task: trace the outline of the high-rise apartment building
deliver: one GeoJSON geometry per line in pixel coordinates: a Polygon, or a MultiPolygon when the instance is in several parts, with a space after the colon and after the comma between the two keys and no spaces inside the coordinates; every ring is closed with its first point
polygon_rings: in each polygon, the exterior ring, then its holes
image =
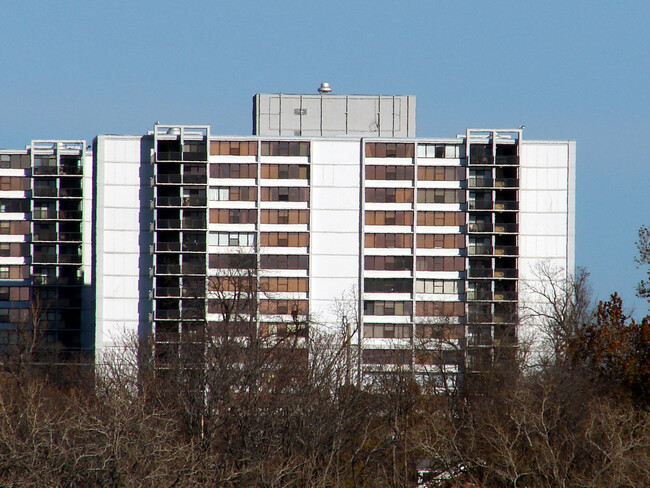
{"type": "Polygon", "coordinates": [[[415,134],[415,98],[403,96],[255,95],[253,136],[229,137],[211,135],[209,126],[155,124],[152,132],[137,136],[98,135],[94,142],[92,160],[83,143],[52,142],[47,165],[37,153],[46,147],[35,141],[29,150],[3,155],[2,194],[3,212],[1,272],[5,268],[8,310],[27,308],[36,290],[43,297],[45,282],[55,299],[51,316],[64,325],[73,312],[81,317],[78,344],[100,352],[130,334],[152,335],[159,357],[177,354],[178,343],[207,325],[213,333],[244,334],[242,325],[254,327],[258,335],[293,334],[304,338],[318,329],[347,329],[352,344],[360,348],[362,367],[369,371],[394,365],[410,366],[424,374],[434,362],[451,376],[480,368],[498,352],[511,351],[517,342],[525,280],[533,279],[534,266],[544,259],[570,271],[574,265],[574,142],[525,141],[521,129],[471,129],[452,139],[416,139],[415,134]],[[78,176],[67,172],[75,146],[78,176]]]}

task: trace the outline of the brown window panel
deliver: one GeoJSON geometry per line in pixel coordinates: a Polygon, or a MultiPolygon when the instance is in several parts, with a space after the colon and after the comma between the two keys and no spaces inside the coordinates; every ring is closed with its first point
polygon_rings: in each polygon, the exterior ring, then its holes
{"type": "MultiPolygon", "coordinates": [[[[255,292],[257,289],[257,281],[254,268],[240,273],[232,273],[221,276],[210,276],[208,279],[208,292],[214,295],[223,292],[238,292],[242,293],[255,292]]],[[[186,288],[184,286],[184,293],[186,292],[186,288]]]]}
{"type": "Polygon", "coordinates": [[[17,265],[2,265],[0,268],[0,279],[27,279],[29,276],[29,266],[17,265]]]}
{"type": "Polygon", "coordinates": [[[301,179],[305,180],[309,179],[309,166],[305,165],[277,164],[265,164],[261,166],[261,177],[264,179],[301,179]]]}
{"type": "Polygon", "coordinates": [[[30,189],[30,179],[31,178],[27,177],[0,176],[0,190],[5,191],[25,191],[30,189]]]}
{"type": "Polygon", "coordinates": [[[460,339],[464,337],[464,325],[460,324],[446,324],[416,324],[416,337],[420,339],[442,339],[449,340],[460,339]]]}
{"type": "Polygon", "coordinates": [[[463,356],[462,351],[454,350],[445,350],[441,351],[429,350],[417,350],[415,354],[415,359],[417,364],[438,365],[462,364],[463,360],[463,356]]]}
{"type": "Polygon", "coordinates": [[[256,201],[257,197],[257,187],[228,187],[228,201],[256,201]]]}
{"type": "Polygon", "coordinates": [[[259,326],[260,336],[267,337],[274,335],[285,337],[293,336],[298,337],[308,337],[308,328],[306,324],[297,324],[293,322],[260,322],[260,328],[259,326]]]}
{"type": "Polygon", "coordinates": [[[390,233],[386,234],[365,234],[365,248],[412,248],[413,244],[413,238],[412,234],[395,234],[390,233]]]}
{"type": "Polygon", "coordinates": [[[308,314],[309,312],[309,300],[278,300],[266,299],[264,300],[260,300],[260,305],[259,309],[261,314],[289,314],[296,317],[308,314]]]}
{"type": "Polygon", "coordinates": [[[257,179],[257,164],[219,163],[212,163],[210,166],[210,178],[246,178],[257,179]]]}
{"type": "Polygon", "coordinates": [[[29,235],[31,231],[30,230],[30,222],[26,221],[0,221],[0,235],[29,235]]]}
{"type": "Polygon", "coordinates": [[[365,201],[373,203],[413,203],[413,189],[403,188],[366,188],[365,193],[365,201]]]}
{"type": "Polygon", "coordinates": [[[255,313],[257,306],[255,298],[252,295],[251,297],[235,298],[211,299],[208,300],[208,313],[222,314],[232,320],[234,315],[241,314],[251,315],[255,313]]]}
{"type": "Polygon", "coordinates": [[[266,224],[309,224],[309,210],[261,210],[261,223],[266,224]]]}
{"type": "Polygon", "coordinates": [[[284,277],[266,277],[260,279],[260,287],[263,292],[287,292],[306,293],[308,290],[308,278],[284,277]]]}
{"type": "Polygon", "coordinates": [[[449,272],[464,271],[465,267],[465,261],[463,257],[433,256],[417,256],[416,267],[418,271],[444,271],[449,272]]]}
{"type": "Polygon", "coordinates": [[[391,158],[391,157],[412,158],[414,154],[414,144],[410,143],[366,143],[365,151],[366,157],[391,158]]]}
{"type": "Polygon", "coordinates": [[[7,169],[27,169],[31,168],[31,159],[29,154],[0,154],[0,168],[7,169]]]}
{"type": "Polygon", "coordinates": [[[20,287],[4,286],[0,288],[0,301],[30,301],[30,287],[20,287]]]}
{"type": "Polygon", "coordinates": [[[465,203],[465,190],[443,189],[418,189],[417,198],[418,203],[465,203]]]}
{"type": "Polygon", "coordinates": [[[307,270],[309,266],[309,257],[305,255],[260,255],[260,269],[294,269],[307,270]]]}
{"type": "Polygon", "coordinates": [[[413,166],[381,165],[369,165],[365,167],[365,178],[368,180],[405,180],[412,181],[413,179],[414,171],[413,166]]]}
{"type": "Polygon", "coordinates": [[[412,311],[412,301],[378,301],[366,300],[364,303],[364,315],[391,315],[402,316],[411,315],[412,311]]]}
{"type": "Polygon", "coordinates": [[[420,226],[461,226],[465,225],[465,213],[461,212],[423,211],[417,211],[417,224],[420,226]]]}
{"type": "Polygon", "coordinates": [[[269,232],[267,233],[261,233],[261,245],[264,247],[309,247],[309,233],[285,232],[269,232]]]}
{"type": "Polygon", "coordinates": [[[362,357],[364,364],[385,364],[406,365],[411,363],[412,354],[410,350],[388,349],[364,349],[362,357]]]}
{"type": "Polygon", "coordinates": [[[238,269],[253,270],[257,268],[256,254],[243,254],[239,253],[237,254],[209,254],[209,268],[214,269],[238,269]]]}
{"type": "Polygon", "coordinates": [[[412,327],[410,324],[386,324],[364,323],[364,338],[410,338],[412,327]]]}
{"type": "Polygon", "coordinates": [[[0,243],[0,257],[25,257],[29,256],[29,251],[28,244],[24,243],[0,243]]]}
{"type": "Polygon", "coordinates": [[[309,187],[264,187],[262,190],[261,201],[273,201],[277,202],[281,201],[288,202],[309,202],[309,187]]]}
{"type": "Polygon", "coordinates": [[[365,221],[366,225],[400,225],[411,226],[413,223],[413,212],[409,211],[365,211],[365,221]]]}
{"type": "Polygon", "coordinates": [[[416,315],[419,316],[453,317],[465,316],[465,307],[463,302],[445,302],[427,301],[425,302],[416,302],[416,315]]]}
{"type": "Polygon", "coordinates": [[[364,278],[364,292],[369,293],[411,293],[413,290],[413,282],[411,278],[364,278]]]}
{"type": "Polygon", "coordinates": [[[465,239],[463,235],[457,234],[417,234],[417,247],[421,249],[432,249],[436,248],[447,249],[461,249],[465,247],[465,239]]]}
{"type": "Polygon", "coordinates": [[[210,155],[224,155],[247,156],[253,156],[257,155],[257,141],[210,141],[210,155]]]}
{"type": "Polygon", "coordinates": [[[294,156],[309,157],[309,142],[279,141],[263,141],[261,144],[261,148],[262,156],[294,156]]]}
{"type": "Polygon", "coordinates": [[[231,223],[248,224],[257,222],[257,211],[254,209],[210,209],[210,223],[231,223]]]}
{"type": "Polygon", "coordinates": [[[364,256],[364,270],[377,270],[384,271],[382,270],[399,271],[412,270],[413,264],[413,256],[364,256]]]}
{"type": "Polygon", "coordinates": [[[465,168],[463,167],[425,166],[418,166],[418,180],[429,181],[461,181],[465,180],[465,168]]]}

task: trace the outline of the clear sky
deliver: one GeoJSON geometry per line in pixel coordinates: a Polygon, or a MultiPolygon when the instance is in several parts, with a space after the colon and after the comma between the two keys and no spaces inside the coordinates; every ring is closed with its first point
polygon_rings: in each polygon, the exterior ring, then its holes
{"type": "Polygon", "coordinates": [[[597,299],[618,291],[637,316],[647,313],[648,303],[634,297],[634,285],[644,274],[634,266],[636,229],[650,222],[650,2],[646,0],[526,1],[317,1],[109,1],[5,1],[0,8],[0,147],[18,148],[37,138],[92,139],[97,133],[139,134],[151,129],[153,123],[210,124],[215,135],[243,135],[251,133],[251,96],[257,92],[314,93],[321,81],[329,81],[336,93],[405,94],[417,96],[417,131],[419,137],[451,137],[470,127],[510,128],[525,124],[524,138],[577,140],[577,264],[590,270],[597,299]]]}

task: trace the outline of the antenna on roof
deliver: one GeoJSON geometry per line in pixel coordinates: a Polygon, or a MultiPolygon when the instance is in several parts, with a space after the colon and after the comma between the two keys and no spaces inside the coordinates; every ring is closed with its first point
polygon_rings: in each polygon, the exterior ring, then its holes
{"type": "Polygon", "coordinates": [[[322,82],[318,90],[319,93],[322,94],[329,94],[332,90],[328,82],[322,82]]]}

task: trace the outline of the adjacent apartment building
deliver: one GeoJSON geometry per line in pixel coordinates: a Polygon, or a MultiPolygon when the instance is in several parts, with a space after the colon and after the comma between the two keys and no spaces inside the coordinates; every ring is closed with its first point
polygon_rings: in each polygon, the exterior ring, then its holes
{"type": "Polygon", "coordinates": [[[317,95],[258,94],[254,98],[253,135],[233,137],[215,136],[206,125],[155,124],[149,133],[135,136],[97,135],[90,151],[83,141],[35,141],[24,151],[1,151],[0,288],[2,341],[11,343],[15,321],[26,319],[37,298],[49,339],[94,355],[111,348],[130,334],[153,337],[158,356],[177,355],[180,338],[206,327],[215,333],[238,334],[238,322],[254,326],[258,335],[308,335],[345,328],[352,346],[360,350],[360,368],[365,371],[407,365],[426,375],[434,362],[447,378],[478,369],[494,359],[494,350],[509,351],[517,345],[526,283],[541,260],[570,271],[574,266],[575,143],[568,141],[526,141],[522,129],[470,129],[451,139],[416,139],[414,96],[335,95],[323,92],[317,95]],[[242,295],[252,299],[237,304],[242,295]]]}

